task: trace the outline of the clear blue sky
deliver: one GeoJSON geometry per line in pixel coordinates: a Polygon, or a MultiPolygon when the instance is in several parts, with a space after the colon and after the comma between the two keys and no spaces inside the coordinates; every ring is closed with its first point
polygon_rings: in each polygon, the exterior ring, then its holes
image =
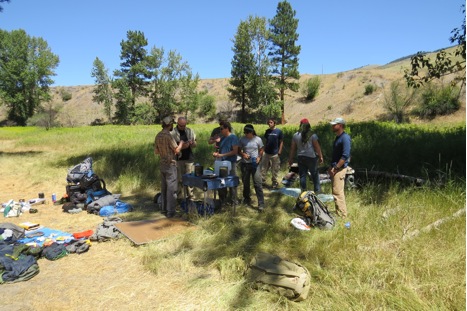
{"type": "MultiPolygon", "coordinates": [[[[250,15],[272,19],[276,13],[278,0],[173,0],[169,1],[149,0],[124,1],[120,0],[13,0],[2,4],[4,10],[0,15],[0,28],[4,30],[24,29],[30,36],[41,37],[46,40],[53,53],[59,55],[60,63],[53,78],[56,86],[93,85],[95,80],[91,77],[92,63],[97,56],[102,60],[110,73],[119,68],[120,42],[126,39],[126,31],[131,30],[142,31],[148,40],[148,50],[152,47],[164,48],[166,52],[176,50],[191,67],[193,72],[199,74],[201,79],[230,77],[232,53],[232,42],[239,23],[250,15]]],[[[300,74],[324,74],[341,72],[370,64],[383,65],[396,59],[421,51],[431,51],[450,46],[449,38],[453,29],[460,26],[463,20],[461,9],[462,0],[399,0],[383,1],[375,0],[333,1],[289,0],[299,20],[298,30],[301,53],[299,57],[300,74]]]]}

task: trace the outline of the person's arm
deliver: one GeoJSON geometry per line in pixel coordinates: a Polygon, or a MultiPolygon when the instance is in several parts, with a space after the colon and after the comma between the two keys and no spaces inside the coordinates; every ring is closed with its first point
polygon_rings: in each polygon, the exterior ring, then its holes
{"type": "Polygon", "coordinates": [[[288,162],[290,167],[292,165],[294,160],[295,154],[297,147],[295,142],[292,138],[291,147],[291,148],[289,156],[289,160],[288,162]]]}
{"type": "Polygon", "coordinates": [[[236,155],[238,154],[238,147],[240,146],[236,145],[232,145],[232,150],[226,153],[222,154],[221,155],[219,152],[218,157],[226,157],[236,155]]]}
{"type": "Polygon", "coordinates": [[[323,161],[323,157],[319,142],[317,141],[319,140],[313,140],[312,142],[314,150],[318,157],[320,165],[321,164],[325,161],[323,161]]]}
{"type": "Polygon", "coordinates": [[[282,152],[283,146],[283,141],[281,138],[279,145],[278,155],[280,156],[282,152]]]}

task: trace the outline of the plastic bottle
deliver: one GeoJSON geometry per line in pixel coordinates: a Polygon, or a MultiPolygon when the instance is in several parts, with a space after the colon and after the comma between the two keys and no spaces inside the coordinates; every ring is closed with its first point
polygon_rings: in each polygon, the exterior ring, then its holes
{"type": "Polygon", "coordinates": [[[56,195],[54,192],[52,195],[52,202],[55,203],[56,201],[56,195]]]}

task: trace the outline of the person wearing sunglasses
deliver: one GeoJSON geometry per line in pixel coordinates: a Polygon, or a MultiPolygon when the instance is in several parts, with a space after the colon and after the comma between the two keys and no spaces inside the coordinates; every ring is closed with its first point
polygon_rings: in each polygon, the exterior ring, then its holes
{"type": "MultiPolygon", "coordinates": [[[[220,140],[219,147],[218,151],[214,152],[213,155],[216,159],[216,160],[229,161],[231,162],[231,169],[229,175],[233,176],[237,176],[236,169],[238,151],[239,143],[238,137],[232,132],[232,127],[229,121],[221,122],[220,128],[222,139],[220,140]]],[[[229,191],[231,195],[231,204],[236,205],[238,200],[237,195],[237,187],[231,187],[229,191]]],[[[218,190],[221,201],[225,202],[227,198],[227,192],[226,188],[222,188],[218,190]]]]}

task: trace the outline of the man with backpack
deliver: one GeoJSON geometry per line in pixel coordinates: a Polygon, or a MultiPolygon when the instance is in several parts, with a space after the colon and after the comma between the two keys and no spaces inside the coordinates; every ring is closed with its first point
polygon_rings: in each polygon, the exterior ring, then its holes
{"type": "Polygon", "coordinates": [[[336,118],[330,122],[332,129],[336,136],[333,145],[331,164],[331,166],[328,171],[331,179],[332,187],[332,193],[335,201],[336,213],[344,219],[347,215],[347,211],[344,192],[345,180],[348,165],[350,160],[351,144],[351,137],[344,131],[346,123],[344,119],[340,118],[336,118]]]}
{"type": "Polygon", "coordinates": [[[154,153],[160,156],[160,163],[159,167],[161,176],[162,213],[166,214],[167,218],[171,218],[175,216],[177,189],[177,169],[175,156],[180,153],[184,143],[184,140],[180,141],[178,146],[170,132],[173,130],[173,125],[174,121],[173,118],[168,116],[162,119],[162,130],[155,136],[154,153]]]}

